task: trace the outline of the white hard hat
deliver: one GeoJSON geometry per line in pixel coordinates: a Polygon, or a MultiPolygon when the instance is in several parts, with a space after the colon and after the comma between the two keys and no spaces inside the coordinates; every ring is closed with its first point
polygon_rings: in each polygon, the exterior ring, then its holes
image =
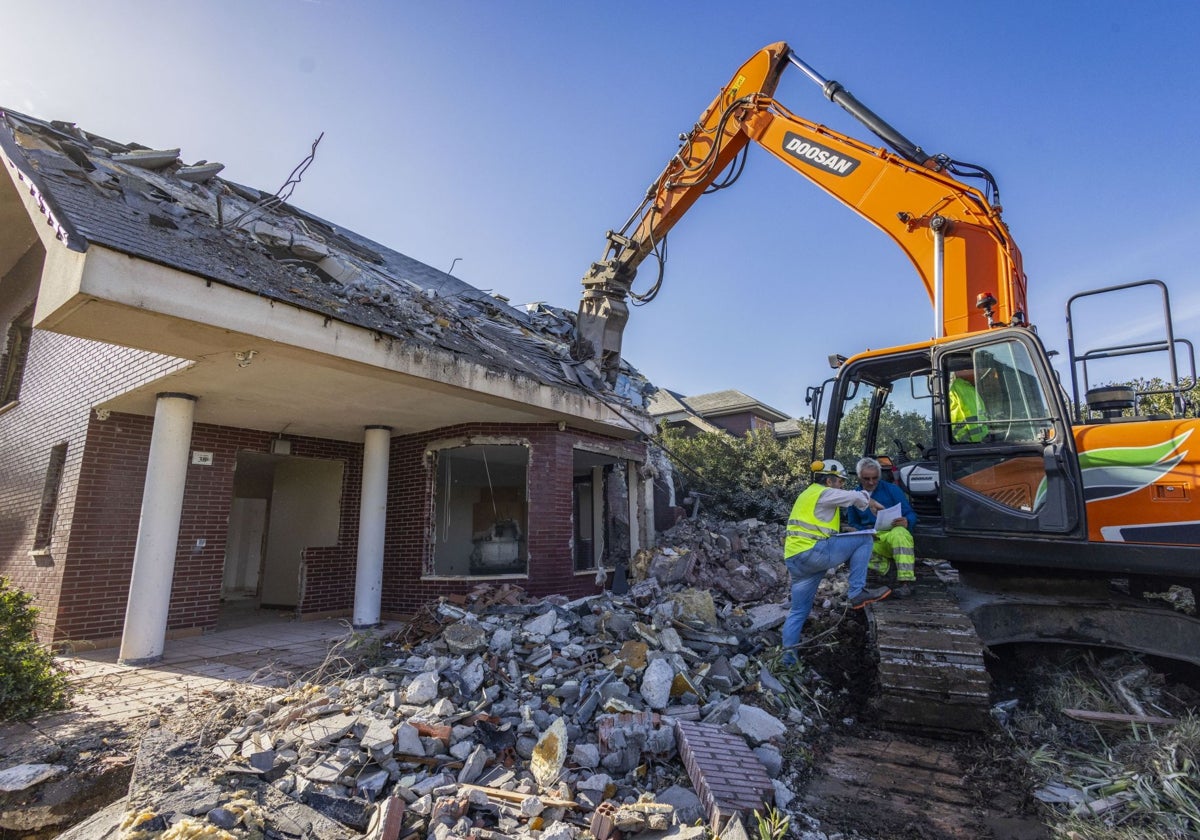
{"type": "Polygon", "coordinates": [[[831,475],[845,479],[847,476],[847,472],[843,464],[839,461],[835,459],[827,459],[812,462],[812,470],[815,474],[822,475],[831,475]]]}

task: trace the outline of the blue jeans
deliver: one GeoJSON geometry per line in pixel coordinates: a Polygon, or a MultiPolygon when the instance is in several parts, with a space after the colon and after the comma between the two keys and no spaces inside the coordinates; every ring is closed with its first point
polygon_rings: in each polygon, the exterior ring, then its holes
{"type": "Polygon", "coordinates": [[[827,571],[849,561],[849,578],[848,595],[852,598],[864,589],[874,538],[869,534],[844,534],[819,541],[811,549],[784,559],[791,577],[791,597],[790,612],[783,626],[782,637],[784,652],[784,664],[790,665],[796,662],[796,649],[800,641],[804,624],[811,610],[819,584],[827,571]]]}

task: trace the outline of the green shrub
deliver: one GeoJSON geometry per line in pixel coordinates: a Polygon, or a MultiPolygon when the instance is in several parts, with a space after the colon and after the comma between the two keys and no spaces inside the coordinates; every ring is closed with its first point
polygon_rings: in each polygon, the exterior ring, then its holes
{"type": "Polygon", "coordinates": [[[692,436],[664,427],[660,429],[657,441],[675,465],[680,497],[691,490],[703,496],[702,510],[719,518],[734,519],[757,518],[771,523],[785,520],[797,496],[810,481],[811,449],[811,428],[805,435],[785,441],[778,440],[770,430],[758,429],[739,437],[724,433],[702,433],[692,436]]]}
{"type": "Polygon", "coordinates": [[[37,610],[30,606],[32,597],[11,586],[6,578],[0,577],[0,721],[28,718],[42,711],[65,708],[68,700],[66,677],[56,665],[50,652],[38,643],[34,634],[37,610]]]}

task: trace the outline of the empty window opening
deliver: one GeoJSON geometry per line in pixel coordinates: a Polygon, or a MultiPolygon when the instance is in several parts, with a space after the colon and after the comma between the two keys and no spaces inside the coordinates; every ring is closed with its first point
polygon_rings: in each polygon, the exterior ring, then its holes
{"type": "Polygon", "coordinates": [[[486,444],[439,450],[435,454],[433,561],[433,574],[448,576],[526,574],[528,561],[528,448],[521,444],[486,444]]]}
{"type": "Polygon", "coordinates": [[[33,547],[35,551],[45,551],[50,548],[57,510],[57,505],[66,458],[68,444],[62,441],[51,449],[40,506],[33,547]]]}

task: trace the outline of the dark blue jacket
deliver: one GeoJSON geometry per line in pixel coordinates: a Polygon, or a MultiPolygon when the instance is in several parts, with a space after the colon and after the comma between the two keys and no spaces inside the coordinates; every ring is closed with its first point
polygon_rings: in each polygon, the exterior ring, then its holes
{"type": "MultiPolygon", "coordinates": [[[[901,513],[908,520],[910,530],[916,523],[918,519],[905,493],[898,485],[880,479],[871,498],[887,508],[899,503],[901,507],[901,513]]],[[[877,515],[869,510],[859,510],[853,507],[843,508],[843,515],[845,523],[857,529],[874,528],[877,515]]]]}

